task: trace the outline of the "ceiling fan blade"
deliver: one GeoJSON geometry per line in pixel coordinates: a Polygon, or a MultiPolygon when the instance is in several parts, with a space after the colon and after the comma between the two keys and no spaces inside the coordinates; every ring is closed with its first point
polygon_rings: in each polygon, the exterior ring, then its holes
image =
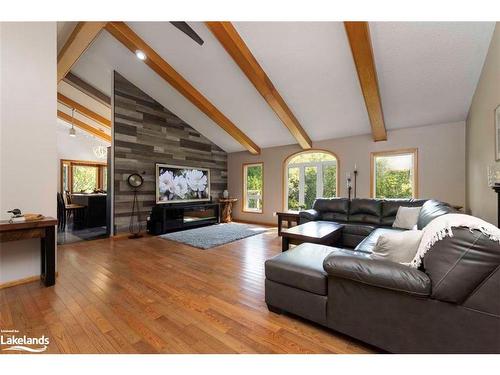
{"type": "Polygon", "coordinates": [[[177,28],[183,32],[200,45],[203,45],[204,41],[201,38],[187,23],[188,22],[177,22],[171,21],[170,23],[177,28]]]}

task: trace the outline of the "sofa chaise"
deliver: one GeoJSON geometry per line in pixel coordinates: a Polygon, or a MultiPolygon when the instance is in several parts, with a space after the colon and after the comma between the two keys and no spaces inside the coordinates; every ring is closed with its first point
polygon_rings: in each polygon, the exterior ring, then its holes
{"type": "Polygon", "coordinates": [[[304,243],[265,262],[265,298],[270,311],[277,313],[289,312],[392,353],[500,353],[500,245],[476,230],[472,231],[465,228],[453,228],[454,235],[437,242],[425,256],[419,269],[388,261],[372,259],[370,255],[380,234],[397,229],[391,227],[399,206],[422,206],[417,225],[420,230],[438,216],[456,211],[447,204],[432,200],[407,200],[345,199],[317,199],[313,209],[300,213],[301,223],[310,220],[333,220],[344,224],[342,240],[334,247],[304,243]]]}

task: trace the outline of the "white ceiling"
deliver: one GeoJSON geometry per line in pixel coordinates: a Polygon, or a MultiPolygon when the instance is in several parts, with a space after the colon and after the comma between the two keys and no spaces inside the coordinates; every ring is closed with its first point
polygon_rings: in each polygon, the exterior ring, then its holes
{"type": "Polygon", "coordinates": [[[486,55],[494,28],[496,23],[474,22],[419,22],[413,23],[393,22],[389,23],[377,22],[370,24],[374,52],[386,124],[388,129],[418,126],[465,120],[467,115],[486,55]]]}
{"type": "Polygon", "coordinates": [[[369,122],[350,49],[342,22],[302,22],[258,23],[242,22],[234,24],[237,30],[312,140],[315,141],[352,135],[370,133],[369,122]]]}
{"type": "Polygon", "coordinates": [[[176,91],[126,48],[109,34],[103,31],[75,65],[72,72],[107,94],[111,95],[112,75],[113,70],[117,71],[142,90],[215,143],[220,147],[229,152],[243,150],[239,143],[238,143],[196,107],[176,91]]]}
{"type": "MultiPolygon", "coordinates": [[[[371,22],[370,27],[387,129],[392,129],[465,120],[484,61],[495,23],[389,23],[371,22]]],[[[310,137],[315,141],[359,134],[369,134],[371,130],[349,47],[342,22],[236,22],[236,28],[310,137]]],[[[167,22],[134,22],[127,24],[255,142],[262,148],[295,143],[293,138],[264,100],[203,23],[189,23],[205,42],[201,47],[167,22]]],[[[106,32],[102,32],[73,68],[72,72],[107,94],[111,94],[112,71],[116,70],[156,100],[228,152],[239,151],[244,149],[197,108],[183,97],[106,32]]],[[[58,39],[64,40],[63,30],[69,35],[71,28],[60,25],[58,39]]]]}

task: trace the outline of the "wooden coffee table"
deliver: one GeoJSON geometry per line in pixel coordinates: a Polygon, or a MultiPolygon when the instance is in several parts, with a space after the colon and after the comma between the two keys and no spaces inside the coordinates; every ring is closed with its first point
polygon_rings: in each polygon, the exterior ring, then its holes
{"type": "Polygon", "coordinates": [[[342,229],[344,225],[328,221],[312,221],[290,228],[281,230],[282,242],[282,251],[288,250],[290,243],[299,244],[305,242],[307,242],[325,245],[333,245],[340,238],[342,229]]]}

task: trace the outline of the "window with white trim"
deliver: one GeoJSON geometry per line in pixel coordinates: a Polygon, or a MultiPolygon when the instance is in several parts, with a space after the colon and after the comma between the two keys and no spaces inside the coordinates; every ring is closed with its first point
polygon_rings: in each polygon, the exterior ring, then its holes
{"type": "Polygon", "coordinates": [[[285,209],[294,211],[302,209],[307,209],[311,208],[315,199],[321,197],[328,198],[337,196],[338,185],[337,180],[338,163],[336,157],[331,153],[324,151],[305,151],[291,157],[285,165],[285,209]]]}
{"type": "Polygon", "coordinates": [[[259,213],[263,213],[263,163],[255,163],[251,164],[245,164],[243,167],[243,211],[248,212],[259,213]]]}
{"type": "Polygon", "coordinates": [[[388,151],[372,153],[371,158],[371,197],[376,198],[415,198],[417,194],[417,149],[408,149],[404,150],[388,151]]]}

